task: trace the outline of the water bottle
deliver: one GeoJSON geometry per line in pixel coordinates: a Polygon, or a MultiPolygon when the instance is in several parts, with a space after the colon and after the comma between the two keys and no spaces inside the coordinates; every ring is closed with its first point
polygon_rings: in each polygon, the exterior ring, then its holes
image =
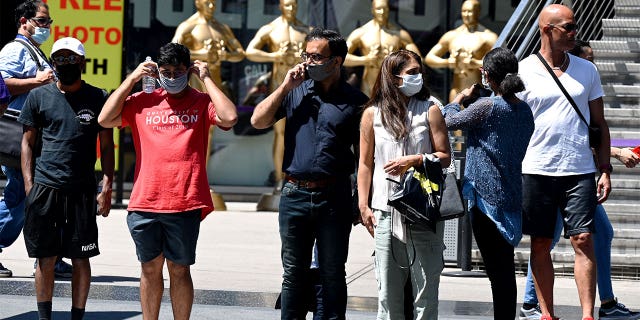
{"type": "MultiPolygon", "coordinates": [[[[143,91],[146,93],[151,93],[155,90],[156,84],[156,80],[154,77],[150,76],[143,76],[142,83],[143,91]]],[[[145,60],[145,62],[152,62],[151,56],[147,56],[145,60]]]]}

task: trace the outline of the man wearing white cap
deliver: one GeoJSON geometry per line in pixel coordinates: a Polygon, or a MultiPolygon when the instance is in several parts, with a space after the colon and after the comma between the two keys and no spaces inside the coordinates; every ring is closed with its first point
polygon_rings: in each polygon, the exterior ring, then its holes
{"type": "Polygon", "coordinates": [[[35,282],[39,319],[51,319],[52,300],[54,283],[54,264],[58,256],[70,258],[73,264],[71,320],[82,319],[89,290],[91,273],[89,258],[99,254],[96,214],[107,216],[110,210],[114,159],[112,129],[105,129],[98,124],[97,117],[107,97],[107,92],[81,81],[81,74],[85,64],[85,51],[81,42],[73,38],[62,38],[55,42],[50,56],[59,81],[32,90],[28,96],[18,121],[24,125],[21,155],[22,171],[26,193],[24,237],[28,255],[38,260],[35,276],[35,282]],[[97,136],[100,141],[100,151],[103,174],[100,191],[96,197],[96,181],[94,172],[97,136]]]}

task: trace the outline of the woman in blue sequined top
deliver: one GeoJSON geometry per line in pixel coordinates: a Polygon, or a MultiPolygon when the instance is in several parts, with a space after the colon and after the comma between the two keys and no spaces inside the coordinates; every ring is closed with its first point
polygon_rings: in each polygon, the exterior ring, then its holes
{"type": "Polygon", "coordinates": [[[466,130],[467,149],[463,193],[464,198],[468,200],[468,206],[471,217],[473,232],[491,283],[494,308],[494,319],[514,319],[516,312],[516,299],[517,293],[515,277],[514,250],[522,236],[522,199],[521,164],[534,128],[533,116],[528,104],[518,99],[514,94],[525,89],[524,84],[517,74],[518,70],[518,62],[515,56],[510,50],[503,48],[495,48],[484,57],[481,71],[484,87],[495,92],[493,97],[479,99],[460,112],[460,103],[477,96],[480,87],[476,85],[463,91],[448,105],[444,107],[445,120],[449,130],[466,130]]]}

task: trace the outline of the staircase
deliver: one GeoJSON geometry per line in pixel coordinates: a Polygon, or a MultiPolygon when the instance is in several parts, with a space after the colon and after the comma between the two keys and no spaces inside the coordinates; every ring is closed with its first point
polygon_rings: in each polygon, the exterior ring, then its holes
{"type": "MultiPolygon", "coordinates": [[[[601,75],[601,79],[605,93],[605,114],[611,133],[612,147],[634,147],[640,144],[640,0],[614,0],[614,16],[610,19],[602,19],[602,36],[600,40],[591,40],[590,44],[594,51],[595,62],[601,75]]],[[[614,229],[614,237],[612,245],[612,277],[640,280],[640,165],[631,169],[627,168],[618,161],[611,158],[614,169],[612,176],[612,194],[604,205],[614,229]]],[[[574,258],[573,248],[568,240],[562,238],[551,253],[557,273],[572,273],[574,258]]],[[[516,263],[525,273],[529,256],[530,238],[525,236],[516,251],[516,263]]],[[[475,245],[472,251],[472,262],[481,263],[480,253],[475,245]]],[[[588,6],[591,2],[575,0],[575,6],[588,6]]],[[[582,20],[576,13],[578,25],[582,26],[593,23],[582,20]]]]}

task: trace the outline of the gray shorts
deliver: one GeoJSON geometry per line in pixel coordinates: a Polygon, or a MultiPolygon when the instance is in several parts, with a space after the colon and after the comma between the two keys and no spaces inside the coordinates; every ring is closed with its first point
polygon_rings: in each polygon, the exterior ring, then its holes
{"type": "Polygon", "coordinates": [[[155,213],[135,211],[129,213],[127,217],[127,224],[131,235],[136,247],[136,253],[139,261],[143,263],[151,261],[162,253],[168,260],[181,265],[191,265],[195,263],[196,246],[199,233],[201,218],[201,209],[178,213],[155,213]]]}
{"type": "Polygon", "coordinates": [[[594,232],[594,215],[597,202],[595,174],[587,174],[558,177],[526,174],[522,175],[523,189],[523,233],[528,235],[546,238],[554,238],[554,234],[558,210],[562,214],[565,233],[565,238],[582,233],[594,232]]]}

